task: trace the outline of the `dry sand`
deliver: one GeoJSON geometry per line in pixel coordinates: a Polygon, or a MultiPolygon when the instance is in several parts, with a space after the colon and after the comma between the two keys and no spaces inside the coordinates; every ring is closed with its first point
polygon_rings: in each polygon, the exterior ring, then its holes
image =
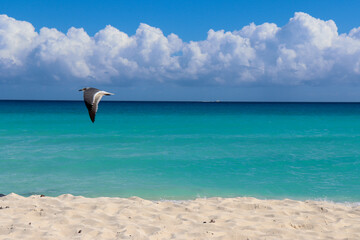
{"type": "Polygon", "coordinates": [[[11,194],[0,198],[0,239],[125,239],[252,239],[307,239],[360,239],[360,206],[354,206],[327,202],[283,200],[260,200],[253,198],[213,198],[184,201],[150,201],[135,197],[131,198],[87,198],[68,195],[62,195],[58,197],[41,197],[37,195],[25,198],[15,194],[11,194]]]}

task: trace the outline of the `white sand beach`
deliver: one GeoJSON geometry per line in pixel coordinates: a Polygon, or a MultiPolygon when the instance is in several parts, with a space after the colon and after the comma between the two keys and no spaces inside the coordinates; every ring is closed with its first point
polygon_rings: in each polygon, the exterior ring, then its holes
{"type": "Polygon", "coordinates": [[[212,198],[181,201],[149,201],[137,197],[127,198],[88,198],[66,194],[58,197],[41,197],[37,195],[25,197],[14,194],[10,194],[0,198],[0,239],[165,239],[237,239],[241,240],[254,239],[272,240],[285,239],[360,239],[360,206],[349,205],[318,201],[266,200],[245,197],[235,198],[212,198]]]}

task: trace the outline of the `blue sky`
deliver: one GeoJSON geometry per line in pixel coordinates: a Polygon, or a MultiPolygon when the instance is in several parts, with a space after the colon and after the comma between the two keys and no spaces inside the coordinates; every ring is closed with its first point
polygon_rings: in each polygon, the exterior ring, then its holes
{"type": "Polygon", "coordinates": [[[1,0],[0,13],[6,15],[1,21],[4,35],[0,35],[0,42],[4,43],[0,49],[0,89],[1,99],[79,99],[76,89],[85,86],[92,86],[116,91],[116,100],[210,100],[245,101],[360,101],[358,64],[360,34],[354,30],[360,26],[360,1],[309,1],[127,1],[38,1],[1,0]]]}
{"type": "Polygon", "coordinates": [[[290,0],[251,0],[244,1],[224,0],[220,1],[190,0],[166,0],[148,1],[130,0],[126,1],[118,0],[78,0],[74,1],[68,0],[1,0],[0,5],[1,13],[19,20],[24,20],[32,23],[38,31],[43,26],[57,29],[65,33],[71,27],[83,27],[91,36],[109,24],[129,34],[134,34],[139,24],[144,23],[160,28],[166,34],[175,33],[185,41],[205,39],[208,29],[232,31],[238,29],[252,22],[259,24],[266,22],[272,22],[280,26],[285,25],[295,12],[305,12],[314,17],[326,20],[331,19],[335,21],[341,33],[349,31],[353,28],[359,26],[360,20],[360,1],[354,0],[341,1],[337,0],[302,0],[298,1],[290,0]]]}

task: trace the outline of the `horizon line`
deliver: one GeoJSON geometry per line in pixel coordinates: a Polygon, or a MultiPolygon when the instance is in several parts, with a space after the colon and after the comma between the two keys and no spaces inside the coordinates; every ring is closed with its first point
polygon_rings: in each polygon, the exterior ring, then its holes
{"type": "MultiPolygon", "coordinates": [[[[310,103],[308,104],[314,103],[318,103],[339,104],[337,103],[344,104],[359,104],[360,102],[360,101],[233,101],[223,100],[225,101],[219,100],[102,100],[102,102],[126,102],[131,103],[131,102],[135,103],[138,102],[159,103],[310,103]]],[[[83,100],[63,100],[31,99],[0,99],[0,101],[21,101],[26,102],[24,101],[37,102],[83,102],[83,100]]]]}

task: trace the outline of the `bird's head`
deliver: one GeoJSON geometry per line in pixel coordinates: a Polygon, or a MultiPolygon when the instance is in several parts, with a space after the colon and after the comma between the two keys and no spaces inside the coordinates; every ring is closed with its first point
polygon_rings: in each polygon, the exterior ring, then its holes
{"type": "Polygon", "coordinates": [[[77,91],[84,91],[90,88],[88,87],[84,88],[83,88],[77,91]]]}

